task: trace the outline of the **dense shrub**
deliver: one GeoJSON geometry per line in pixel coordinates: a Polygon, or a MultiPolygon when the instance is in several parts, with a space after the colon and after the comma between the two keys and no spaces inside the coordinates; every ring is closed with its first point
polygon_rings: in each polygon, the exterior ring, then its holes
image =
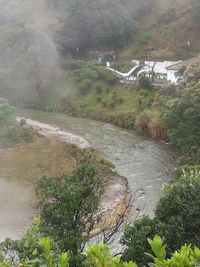
{"type": "Polygon", "coordinates": [[[118,81],[118,77],[113,72],[109,70],[104,67],[98,67],[97,70],[100,78],[105,81],[111,84],[113,84],[117,82],[118,81]]]}
{"type": "Polygon", "coordinates": [[[10,106],[7,100],[0,98],[0,147],[8,147],[14,144],[27,143],[32,142],[36,134],[31,130],[29,129],[24,128],[25,123],[26,125],[26,120],[22,120],[19,122],[17,122],[17,119],[14,107],[10,106]]]}
{"type": "Polygon", "coordinates": [[[181,247],[185,243],[191,243],[194,245],[198,245],[200,242],[200,215],[199,211],[200,203],[200,171],[196,169],[192,170],[188,171],[183,170],[183,174],[175,182],[170,184],[165,187],[164,196],[160,200],[156,208],[155,215],[154,219],[160,234],[165,237],[166,242],[169,248],[169,253],[181,247]]]}
{"type": "Polygon", "coordinates": [[[80,74],[80,78],[83,79],[89,79],[93,81],[97,80],[98,78],[98,74],[95,70],[94,68],[89,67],[85,67],[81,69],[80,74]]]}
{"type": "Polygon", "coordinates": [[[10,106],[7,101],[8,100],[0,98],[0,134],[2,135],[6,135],[9,130],[10,125],[11,126],[15,126],[17,124],[16,121],[16,116],[14,107],[10,106]]]}
{"type": "Polygon", "coordinates": [[[113,92],[109,94],[107,98],[107,106],[110,107],[114,107],[117,102],[117,99],[118,97],[116,92],[113,92]]]}
{"type": "Polygon", "coordinates": [[[139,47],[140,46],[141,46],[147,43],[151,36],[151,32],[145,31],[138,37],[140,38],[136,39],[135,44],[135,45],[139,47]]]}
{"type": "Polygon", "coordinates": [[[166,104],[166,109],[164,110],[162,118],[167,127],[169,137],[172,142],[178,144],[185,152],[189,153],[192,157],[196,157],[198,161],[200,150],[200,83],[196,83],[195,85],[189,85],[185,87],[178,88],[176,91],[176,95],[172,98],[170,98],[166,104]]]}
{"type": "MultiPolygon", "coordinates": [[[[33,226],[21,240],[17,241],[8,240],[3,244],[1,244],[1,251],[2,251],[0,267],[4,267],[19,266],[23,267],[30,266],[37,267],[35,266],[54,267],[56,266],[61,267],[69,267],[70,265],[71,258],[68,252],[63,252],[60,254],[56,249],[56,244],[51,239],[39,236],[35,225],[33,226]],[[14,247],[18,248],[20,246],[21,251],[25,253],[23,258],[17,258],[15,252],[14,247]]],[[[196,247],[192,250],[191,245],[183,245],[179,251],[175,251],[168,259],[166,256],[166,244],[165,246],[162,238],[156,235],[153,239],[148,239],[148,242],[151,249],[149,253],[145,253],[151,262],[145,266],[164,267],[192,267],[199,266],[200,262],[199,256],[200,254],[200,249],[196,247]]],[[[94,267],[139,267],[134,261],[123,262],[119,256],[112,257],[108,247],[104,244],[99,244],[97,245],[90,245],[85,252],[83,265],[73,265],[73,267],[79,267],[83,266],[94,267]]]]}
{"type": "Polygon", "coordinates": [[[92,84],[92,80],[88,79],[83,80],[82,82],[79,86],[79,91],[81,95],[87,94],[90,89],[92,84]]]}
{"type": "Polygon", "coordinates": [[[146,216],[136,221],[133,226],[130,226],[126,227],[121,243],[125,246],[125,249],[123,253],[122,259],[126,261],[130,261],[134,259],[135,262],[139,263],[139,265],[143,266],[144,264],[148,264],[149,260],[148,256],[147,256],[143,253],[146,252],[150,253],[150,247],[147,241],[147,238],[152,238],[155,234],[155,226],[153,220],[146,216]]]}
{"type": "Polygon", "coordinates": [[[101,94],[102,92],[102,86],[101,85],[97,85],[95,88],[96,94],[101,94]]]}
{"type": "Polygon", "coordinates": [[[96,98],[97,103],[101,102],[102,100],[103,99],[99,96],[97,97],[96,98]]]}
{"type": "Polygon", "coordinates": [[[152,84],[150,79],[147,77],[143,75],[141,77],[140,75],[139,82],[139,87],[143,89],[151,89],[152,88],[152,84]]]}
{"type": "Polygon", "coordinates": [[[156,233],[163,237],[167,245],[167,254],[169,255],[174,251],[181,248],[185,243],[190,243],[194,246],[200,244],[200,214],[199,210],[200,204],[200,173],[199,168],[187,167],[186,169],[176,174],[177,179],[173,182],[165,186],[164,193],[157,205],[155,211],[155,215],[153,219],[145,217],[144,218],[134,222],[134,224],[126,229],[121,243],[126,246],[123,256],[123,260],[135,260],[138,264],[142,265],[147,263],[147,258],[140,256],[147,251],[148,253],[148,243],[145,241],[147,237],[155,235],[156,233]]]}

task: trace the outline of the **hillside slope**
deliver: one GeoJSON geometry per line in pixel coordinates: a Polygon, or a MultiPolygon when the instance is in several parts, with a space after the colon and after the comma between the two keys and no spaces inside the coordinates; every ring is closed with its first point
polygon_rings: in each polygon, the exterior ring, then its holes
{"type": "MultiPolygon", "coordinates": [[[[154,3],[144,12],[140,15],[138,25],[138,30],[137,34],[128,46],[126,50],[122,52],[121,56],[127,59],[132,55],[143,56],[147,50],[152,49],[156,49],[167,48],[175,54],[176,58],[187,58],[197,54],[200,49],[200,30],[199,32],[200,21],[194,21],[194,5],[191,0],[154,0],[154,3]]],[[[198,1],[197,4],[199,6],[198,1]]]]}

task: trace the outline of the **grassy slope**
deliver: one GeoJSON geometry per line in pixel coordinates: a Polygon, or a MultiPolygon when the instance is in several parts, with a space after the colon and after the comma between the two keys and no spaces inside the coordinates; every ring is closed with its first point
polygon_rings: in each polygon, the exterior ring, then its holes
{"type": "Polygon", "coordinates": [[[76,101],[80,103],[85,104],[86,108],[90,108],[93,112],[107,116],[108,115],[114,115],[117,113],[126,113],[130,112],[135,113],[140,113],[143,109],[147,109],[149,101],[154,97],[155,90],[145,90],[145,98],[141,107],[138,103],[137,98],[140,93],[139,88],[128,85],[121,85],[123,84],[115,85],[109,85],[103,82],[95,82],[90,90],[88,94],[81,96],[78,90],[77,91],[78,84],[74,84],[74,89],[71,93],[70,97],[68,98],[75,102],[76,101]],[[106,100],[111,92],[117,92],[118,98],[123,100],[123,103],[118,103],[113,107],[105,107],[102,103],[97,101],[97,97],[101,97],[102,100],[106,100]],[[101,84],[104,89],[100,94],[96,93],[95,86],[101,84]]]}
{"type": "Polygon", "coordinates": [[[101,80],[93,81],[92,85],[88,93],[84,95],[80,95],[79,88],[80,82],[77,82],[71,71],[67,71],[63,79],[57,87],[53,98],[46,103],[41,107],[35,107],[45,109],[49,104],[51,110],[59,111],[82,117],[88,117],[109,122],[125,128],[132,128],[135,121],[136,123],[142,123],[148,119],[155,123],[160,123],[160,110],[152,106],[152,102],[154,98],[155,94],[158,89],[154,88],[149,90],[148,89],[144,90],[132,85],[126,85],[119,83],[113,85],[101,80]],[[104,103],[113,92],[117,92],[117,103],[113,106],[105,106],[104,103]],[[96,93],[96,86],[101,85],[102,89],[101,93],[96,93]],[[139,103],[138,98],[142,93],[144,96],[141,105],[139,103]],[[101,101],[97,100],[101,97],[101,101]]]}

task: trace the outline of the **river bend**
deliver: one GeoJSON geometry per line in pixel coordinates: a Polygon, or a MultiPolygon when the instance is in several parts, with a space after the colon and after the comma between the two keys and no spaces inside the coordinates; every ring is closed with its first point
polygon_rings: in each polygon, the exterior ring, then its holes
{"type": "Polygon", "coordinates": [[[135,208],[140,209],[142,213],[148,214],[152,217],[156,202],[160,199],[162,185],[171,179],[170,174],[175,164],[176,151],[173,150],[171,146],[140,136],[134,132],[119,128],[110,124],[89,119],[77,118],[58,113],[48,113],[39,111],[24,109],[18,109],[18,115],[45,123],[53,124],[53,125],[66,130],[82,137],[90,144],[101,153],[104,158],[111,161],[115,165],[117,172],[121,175],[126,177],[128,181],[130,194],[137,192],[137,199],[135,203],[135,208]]]}

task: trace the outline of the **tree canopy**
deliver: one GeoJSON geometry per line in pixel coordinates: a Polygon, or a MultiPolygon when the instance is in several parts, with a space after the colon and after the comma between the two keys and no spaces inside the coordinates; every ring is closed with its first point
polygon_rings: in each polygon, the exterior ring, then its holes
{"type": "Polygon", "coordinates": [[[79,255],[82,252],[89,237],[96,224],[97,211],[100,199],[103,192],[103,185],[94,166],[90,164],[88,156],[81,161],[81,162],[71,175],[68,175],[61,178],[48,177],[44,177],[37,183],[37,193],[41,201],[40,207],[41,215],[41,223],[42,231],[51,237],[58,245],[61,251],[68,251],[71,255],[71,259],[76,260],[71,266],[76,266],[79,255]]]}
{"type": "Polygon", "coordinates": [[[176,90],[176,95],[170,98],[166,105],[166,111],[163,112],[163,120],[166,125],[168,132],[169,137],[172,142],[177,144],[186,152],[192,155],[196,155],[197,158],[199,154],[200,144],[200,86],[199,82],[194,84],[190,84],[181,87],[176,90]]]}

